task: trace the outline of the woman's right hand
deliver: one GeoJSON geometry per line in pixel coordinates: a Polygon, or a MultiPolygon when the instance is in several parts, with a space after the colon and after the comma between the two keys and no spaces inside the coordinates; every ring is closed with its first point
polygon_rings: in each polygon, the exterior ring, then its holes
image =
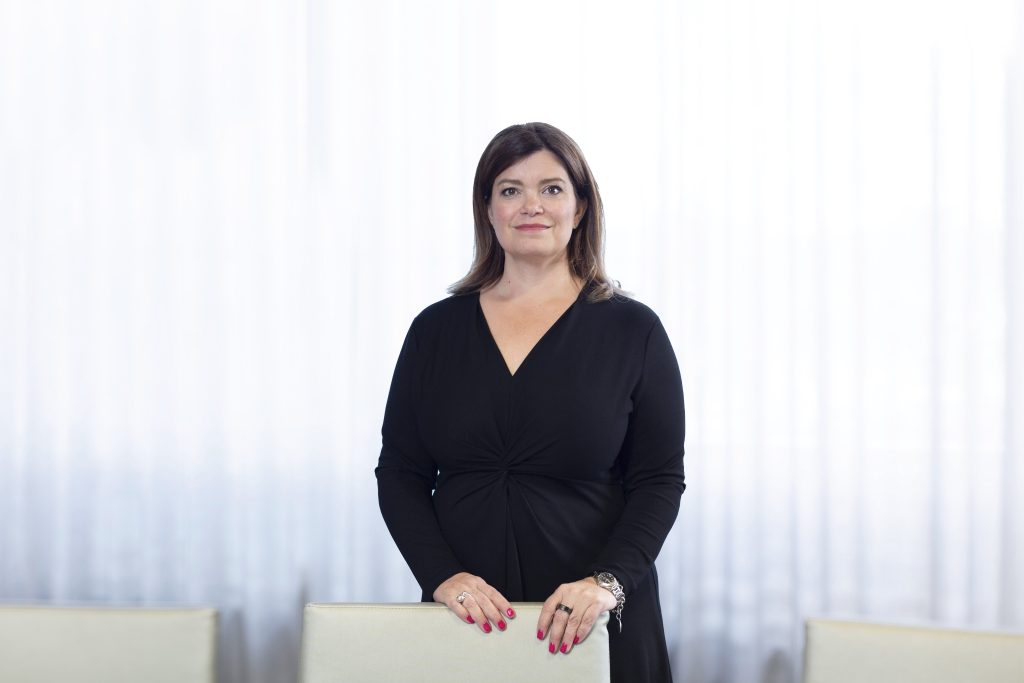
{"type": "Polygon", "coordinates": [[[486,633],[491,633],[493,624],[500,630],[504,631],[507,627],[506,618],[510,619],[515,618],[515,612],[511,605],[499,591],[489,585],[480,577],[464,572],[454,575],[439,585],[433,594],[434,601],[444,604],[464,621],[471,624],[475,624],[486,633]],[[463,592],[468,593],[461,605],[457,599],[463,592]]]}

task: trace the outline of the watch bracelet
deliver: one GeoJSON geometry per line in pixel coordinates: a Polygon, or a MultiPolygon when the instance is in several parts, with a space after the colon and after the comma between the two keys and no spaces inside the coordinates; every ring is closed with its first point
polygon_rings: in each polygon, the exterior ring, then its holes
{"type": "Polygon", "coordinates": [[[619,625],[619,631],[622,632],[622,613],[625,602],[625,593],[621,584],[615,576],[609,572],[596,571],[592,574],[596,581],[599,574],[605,574],[610,577],[614,583],[612,587],[604,586],[598,580],[598,585],[611,593],[616,600],[616,606],[611,610],[615,615],[619,625]]]}

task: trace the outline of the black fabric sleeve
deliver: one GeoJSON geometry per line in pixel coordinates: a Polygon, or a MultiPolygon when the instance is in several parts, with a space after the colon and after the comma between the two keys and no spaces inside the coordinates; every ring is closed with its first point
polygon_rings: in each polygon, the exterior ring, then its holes
{"type": "Polygon", "coordinates": [[[660,320],[656,320],[647,337],[641,376],[633,392],[633,411],[620,455],[626,500],[622,515],[613,528],[609,540],[591,567],[591,571],[608,571],[622,583],[628,601],[629,594],[646,578],[678,514],[681,495],[685,488],[683,464],[685,425],[683,393],[678,364],[670,342],[660,320]]]}
{"type": "Polygon", "coordinates": [[[425,450],[419,440],[414,409],[417,387],[417,359],[420,352],[414,322],[406,337],[397,362],[386,406],[382,430],[382,448],[376,472],[379,505],[388,529],[425,595],[431,595],[440,583],[463,569],[441,533],[432,502],[432,492],[435,488],[438,471],[437,465],[425,450]]]}

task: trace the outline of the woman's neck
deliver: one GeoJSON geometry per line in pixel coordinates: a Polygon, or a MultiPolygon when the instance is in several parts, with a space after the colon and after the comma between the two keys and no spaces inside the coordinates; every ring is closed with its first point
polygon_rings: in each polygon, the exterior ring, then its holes
{"type": "Polygon", "coordinates": [[[503,300],[536,300],[577,295],[583,284],[571,274],[566,259],[543,264],[525,263],[506,256],[502,278],[487,290],[492,297],[503,300]]]}

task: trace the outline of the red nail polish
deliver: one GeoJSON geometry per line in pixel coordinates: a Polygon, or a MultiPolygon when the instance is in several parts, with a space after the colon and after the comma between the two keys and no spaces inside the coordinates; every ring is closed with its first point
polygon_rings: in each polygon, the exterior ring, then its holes
{"type": "Polygon", "coordinates": [[[575,645],[579,643],[580,642],[580,638],[578,635],[574,637],[573,644],[575,645]]]}
{"type": "Polygon", "coordinates": [[[490,623],[484,623],[483,628],[484,632],[489,634],[492,630],[490,623]]]}
{"type": "Polygon", "coordinates": [[[469,624],[473,624],[476,622],[475,621],[471,615],[467,615],[466,619],[469,624]]]}
{"type": "Polygon", "coordinates": [[[549,646],[549,651],[552,655],[556,652],[556,648],[554,643],[550,643],[549,646]]]}
{"type": "Polygon", "coordinates": [[[537,637],[539,640],[543,640],[544,636],[544,634],[542,630],[538,630],[537,633],[537,637]]]}
{"type": "Polygon", "coordinates": [[[511,608],[509,608],[506,612],[507,616],[510,618],[515,618],[515,611],[511,608]]]}
{"type": "Polygon", "coordinates": [[[499,620],[497,623],[498,628],[503,631],[506,629],[506,622],[503,620],[499,620]]]}
{"type": "Polygon", "coordinates": [[[560,649],[560,650],[563,654],[567,653],[568,648],[568,644],[567,643],[563,643],[560,649]]]}

